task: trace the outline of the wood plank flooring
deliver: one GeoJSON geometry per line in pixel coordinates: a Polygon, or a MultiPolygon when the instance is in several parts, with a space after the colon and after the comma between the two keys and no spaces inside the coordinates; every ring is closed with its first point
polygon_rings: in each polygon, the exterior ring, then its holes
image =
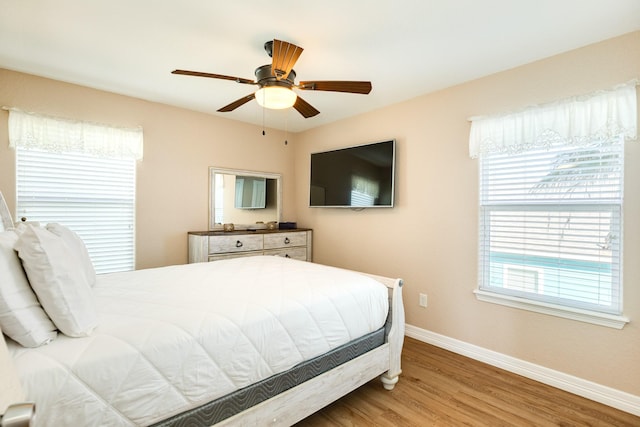
{"type": "Polygon", "coordinates": [[[640,418],[618,410],[428,344],[406,337],[403,351],[402,364],[403,372],[397,385],[392,391],[384,390],[379,380],[372,381],[341,399],[297,424],[296,427],[337,426],[432,426],[583,426],[640,427],[640,418]]]}

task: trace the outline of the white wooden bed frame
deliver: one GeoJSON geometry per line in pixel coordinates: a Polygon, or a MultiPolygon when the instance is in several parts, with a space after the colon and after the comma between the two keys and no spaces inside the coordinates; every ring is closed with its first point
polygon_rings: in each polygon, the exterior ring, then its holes
{"type": "MultiPolygon", "coordinates": [[[[369,276],[386,285],[389,291],[390,322],[384,344],[356,358],[248,409],[220,422],[215,426],[253,426],[260,425],[289,426],[303,419],[380,375],[385,390],[392,390],[397,382],[401,371],[401,355],[404,339],[405,327],[404,310],[402,298],[402,280],[367,274],[369,276]]],[[[4,230],[14,226],[12,216],[0,192],[0,222],[4,230]]]]}

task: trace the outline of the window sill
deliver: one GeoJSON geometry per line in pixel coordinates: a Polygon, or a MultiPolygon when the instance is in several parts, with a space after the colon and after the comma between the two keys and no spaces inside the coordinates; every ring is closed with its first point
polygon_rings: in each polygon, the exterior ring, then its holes
{"type": "Polygon", "coordinates": [[[522,298],[494,293],[476,289],[474,292],[478,300],[531,311],[535,312],[564,318],[617,329],[621,329],[631,321],[627,317],[594,312],[592,311],[571,308],[529,300],[522,298]]]}

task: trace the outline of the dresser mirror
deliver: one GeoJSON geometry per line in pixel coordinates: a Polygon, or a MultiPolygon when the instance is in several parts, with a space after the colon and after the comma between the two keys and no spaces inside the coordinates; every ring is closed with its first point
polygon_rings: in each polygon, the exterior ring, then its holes
{"type": "Polygon", "coordinates": [[[240,230],[265,228],[268,222],[281,222],[282,195],[281,174],[209,167],[209,230],[223,230],[223,224],[234,224],[234,229],[240,230]]]}

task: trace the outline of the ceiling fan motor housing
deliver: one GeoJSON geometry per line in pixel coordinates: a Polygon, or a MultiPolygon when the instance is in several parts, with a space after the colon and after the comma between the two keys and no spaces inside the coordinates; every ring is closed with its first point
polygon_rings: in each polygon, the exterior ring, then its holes
{"type": "Polygon", "coordinates": [[[276,86],[282,86],[290,88],[295,85],[295,80],[296,74],[294,70],[291,70],[287,78],[282,79],[278,80],[272,73],[272,64],[268,64],[258,67],[255,71],[256,81],[261,87],[276,86]]]}

